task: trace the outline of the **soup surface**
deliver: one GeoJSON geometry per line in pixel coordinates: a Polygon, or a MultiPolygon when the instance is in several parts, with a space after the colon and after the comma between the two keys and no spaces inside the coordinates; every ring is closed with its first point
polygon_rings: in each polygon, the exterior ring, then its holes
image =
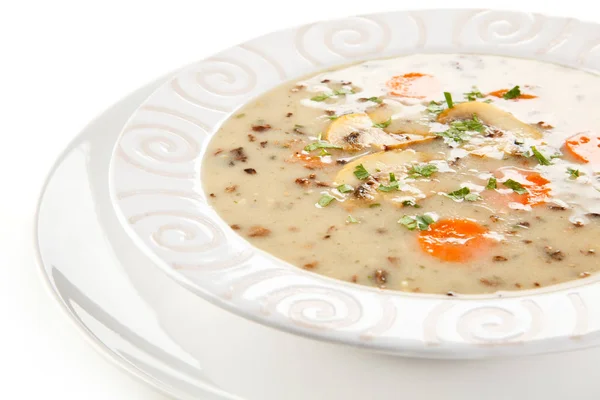
{"type": "Polygon", "coordinates": [[[599,270],[600,230],[600,114],[596,109],[600,101],[600,78],[590,73],[536,61],[494,56],[431,54],[365,62],[282,85],[253,101],[224,123],[207,150],[202,169],[204,187],[216,211],[237,231],[254,245],[303,269],[358,284],[411,292],[459,294],[531,289],[587,277],[599,270]]]}

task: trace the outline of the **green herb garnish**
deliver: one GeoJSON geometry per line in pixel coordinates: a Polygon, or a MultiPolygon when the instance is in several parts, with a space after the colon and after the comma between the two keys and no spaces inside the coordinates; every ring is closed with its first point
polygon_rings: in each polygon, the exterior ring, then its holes
{"type": "Polygon", "coordinates": [[[450,123],[450,129],[444,132],[434,132],[436,135],[444,137],[452,140],[458,143],[461,143],[465,141],[468,141],[469,137],[465,132],[470,131],[482,132],[485,130],[485,126],[482,122],[477,116],[478,115],[473,115],[472,119],[468,120],[459,121],[455,121],[450,123]]]}
{"type": "Polygon", "coordinates": [[[411,216],[405,215],[397,221],[411,231],[417,229],[422,230],[426,230],[430,224],[434,222],[434,219],[428,215],[423,215],[411,216]]]}
{"type": "Polygon", "coordinates": [[[331,202],[335,200],[336,199],[332,196],[328,194],[323,194],[319,200],[318,201],[318,205],[322,207],[324,207],[328,206],[331,202]]]}
{"type": "Polygon", "coordinates": [[[464,132],[453,129],[449,129],[449,130],[442,132],[433,132],[435,135],[449,139],[457,143],[461,143],[467,141],[468,141],[469,137],[464,132]]]}
{"type": "Polygon", "coordinates": [[[518,98],[521,94],[520,87],[517,85],[510,90],[503,94],[503,98],[507,100],[518,98]]]}
{"type": "Polygon", "coordinates": [[[331,97],[333,95],[329,94],[321,94],[316,96],[315,96],[310,99],[311,101],[320,102],[324,101],[331,97]]]}
{"type": "Polygon", "coordinates": [[[444,107],[441,102],[431,101],[427,107],[427,109],[426,109],[429,113],[437,115],[437,114],[441,113],[444,109],[444,107]]]}
{"type": "Polygon", "coordinates": [[[363,102],[367,102],[370,101],[375,103],[380,104],[382,103],[382,99],[380,97],[372,96],[374,97],[366,98],[362,98],[357,101],[363,102]]]}
{"type": "Polygon", "coordinates": [[[369,208],[376,208],[381,206],[381,204],[379,203],[374,203],[370,205],[369,204],[369,208]]]}
{"type": "Polygon", "coordinates": [[[389,176],[390,184],[387,186],[383,185],[379,185],[377,189],[377,190],[381,191],[386,192],[394,191],[399,189],[399,183],[396,178],[394,173],[390,173],[389,176]]]}
{"type": "Polygon", "coordinates": [[[434,173],[438,171],[438,167],[432,164],[424,164],[422,165],[416,165],[411,168],[408,172],[410,178],[427,177],[429,177],[434,173]]]}
{"type": "Polygon", "coordinates": [[[370,175],[368,171],[366,170],[362,164],[360,164],[355,167],[354,174],[355,175],[357,179],[363,180],[367,179],[370,175]]]}
{"type": "Polygon", "coordinates": [[[456,200],[476,201],[481,199],[481,195],[480,197],[479,194],[475,193],[471,193],[470,189],[467,187],[462,187],[462,188],[447,194],[450,197],[456,200]]]}
{"type": "Polygon", "coordinates": [[[547,166],[551,165],[551,162],[534,146],[532,146],[531,149],[534,155],[538,161],[540,165],[547,166]]]}
{"type": "Polygon", "coordinates": [[[337,115],[330,115],[332,116],[327,116],[328,119],[333,121],[334,120],[338,119],[340,117],[337,115]]]}
{"type": "Polygon", "coordinates": [[[317,142],[314,142],[304,147],[304,151],[311,152],[317,149],[325,149],[329,148],[336,149],[342,149],[342,147],[322,140],[318,140],[317,142]]]}
{"type": "Polygon", "coordinates": [[[337,190],[341,193],[348,193],[353,191],[354,190],[353,187],[347,184],[343,184],[339,186],[338,185],[337,190]]]}
{"type": "Polygon", "coordinates": [[[328,156],[332,154],[328,152],[328,151],[323,148],[321,148],[321,150],[319,154],[320,157],[328,156]]]}
{"type": "Polygon", "coordinates": [[[456,129],[460,131],[473,131],[482,132],[485,130],[485,126],[482,122],[478,117],[478,116],[474,114],[471,120],[454,121],[450,124],[452,129],[456,129]]]}
{"type": "Polygon", "coordinates": [[[402,204],[403,206],[408,207],[421,208],[421,206],[417,204],[414,200],[406,200],[402,202],[402,204]]]}
{"type": "Polygon", "coordinates": [[[463,198],[467,201],[473,202],[475,201],[482,200],[482,198],[479,194],[475,193],[471,193],[467,195],[463,198]]]}
{"type": "Polygon", "coordinates": [[[476,101],[477,98],[483,98],[484,96],[479,90],[477,87],[473,86],[471,92],[464,93],[464,96],[467,101],[476,101]]]}
{"type": "Polygon", "coordinates": [[[332,94],[325,93],[315,96],[311,98],[312,101],[321,102],[326,100],[330,98],[330,97],[339,96],[343,96],[348,94],[352,94],[355,92],[352,90],[343,89],[341,90],[336,90],[331,93],[332,94]]]}
{"type": "Polygon", "coordinates": [[[346,222],[349,223],[359,223],[359,221],[350,215],[348,215],[346,222]]]}
{"type": "Polygon", "coordinates": [[[342,89],[340,90],[336,90],[333,92],[335,96],[343,96],[349,94],[353,94],[355,93],[354,90],[342,89]]]}
{"type": "Polygon", "coordinates": [[[245,113],[242,113],[238,114],[234,117],[237,119],[239,119],[245,117],[246,114],[245,113]]]}
{"type": "Polygon", "coordinates": [[[392,118],[390,117],[388,120],[380,123],[374,123],[373,126],[379,128],[383,129],[388,127],[392,122],[392,118]]]}
{"type": "Polygon", "coordinates": [[[388,186],[384,185],[379,185],[377,188],[377,190],[384,192],[388,192],[395,191],[399,189],[399,182],[397,181],[392,181],[388,186]]]}
{"type": "Polygon", "coordinates": [[[448,106],[448,108],[453,108],[454,104],[451,93],[447,92],[444,92],[444,96],[447,104],[448,106]]]}
{"type": "Polygon", "coordinates": [[[521,184],[511,179],[506,180],[508,181],[503,182],[503,185],[511,189],[518,194],[523,194],[528,193],[528,190],[521,184]]]}
{"type": "Polygon", "coordinates": [[[571,176],[570,177],[575,179],[581,176],[585,174],[580,171],[581,170],[570,168],[572,167],[568,167],[567,169],[567,173],[571,176]]]}
{"type": "Polygon", "coordinates": [[[495,177],[490,177],[486,186],[486,189],[492,190],[497,188],[497,180],[495,177]]]}

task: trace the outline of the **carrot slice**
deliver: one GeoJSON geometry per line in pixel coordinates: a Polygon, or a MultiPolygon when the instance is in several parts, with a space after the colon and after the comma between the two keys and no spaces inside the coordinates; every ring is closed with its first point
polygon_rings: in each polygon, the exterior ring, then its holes
{"type": "Polygon", "coordinates": [[[466,219],[455,218],[440,220],[430,225],[427,230],[420,232],[418,238],[421,249],[428,254],[444,261],[453,262],[464,262],[476,258],[485,253],[494,243],[493,239],[486,237],[487,229],[476,222],[466,219]]]}
{"type": "Polygon", "coordinates": [[[418,99],[423,99],[428,97],[432,93],[439,92],[440,86],[439,82],[433,76],[426,74],[414,72],[392,77],[386,84],[390,90],[389,94],[395,96],[418,99]]]}
{"type": "Polygon", "coordinates": [[[565,147],[572,156],[583,163],[588,163],[591,161],[600,162],[600,136],[591,134],[590,132],[586,132],[577,134],[567,139],[565,143],[565,147]]]}
{"type": "Polygon", "coordinates": [[[508,203],[513,202],[534,207],[544,204],[550,197],[550,187],[547,185],[551,182],[535,171],[510,167],[498,169],[495,174],[499,181],[498,186],[502,188],[504,186],[500,183],[510,179],[519,183],[527,190],[527,193],[521,194],[514,192],[507,194],[500,194],[497,192],[489,192],[489,196],[498,196],[500,202],[508,203]]]}
{"type": "MultiPolygon", "coordinates": [[[[492,96],[496,97],[501,98],[510,90],[508,89],[502,89],[488,93],[488,96],[492,96]]],[[[538,97],[538,96],[530,94],[521,93],[519,96],[514,98],[515,99],[533,99],[538,97]]]]}
{"type": "Polygon", "coordinates": [[[317,156],[313,156],[300,152],[295,152],[293,156],[287,161],[292,162],[299,162],[303,163],[306,168],[311,169],[319,169],[332,164],[330,164],[322,161],[321,157],[317,156]]]}

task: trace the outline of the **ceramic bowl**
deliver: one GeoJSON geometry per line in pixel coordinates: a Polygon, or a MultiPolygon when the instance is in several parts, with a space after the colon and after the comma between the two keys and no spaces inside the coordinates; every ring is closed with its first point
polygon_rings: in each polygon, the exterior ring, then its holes
{"type": "Polygon", "coordinates": [[[208,142],[221,123],[251,99],[288,80],[328,68],[362,60],[418,53],[480,53],[536,59],[593,71],[600,70],[600,28],[597,24],[527,13],[484,10],[429,10],[369,15],[311,24],[266,35],[229,49],[187,67],[153,93],[131,117],[117,141],[110,167],[110,190],[116,212],[129,235],[168,275],[190,290],[220,306],[252,320],[301,335],[395,354],[436,358],[468,358],[563,351],[597,344],[600,330],[600,283],[596,277],[540,290],[452,298],[373,289],[327,278],[295,267],[255,248],[226,224],[207,203],[201,180],[201,162],[208,142]]]}

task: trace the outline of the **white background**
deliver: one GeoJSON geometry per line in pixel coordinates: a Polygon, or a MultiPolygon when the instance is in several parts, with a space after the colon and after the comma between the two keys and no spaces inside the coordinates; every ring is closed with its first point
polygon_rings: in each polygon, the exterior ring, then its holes
{"type": "Polygon", "coordinates": [[[600,22],[599,6],[590,0],[551,1],[513,0],[494,1],[478,0],[474,1],[330,0],[269,1],[265,0],[101,0],[0,0],[0,183],[3,188],[0,195],[0,371],[0,398],[12,399],[143,400],[166,399],[108,363],[93,350],[53,301],[42,284],[32,249],[32,223],[36,200],[47,171],[64,147],[91,119],[120,98],[164,73],[235,44],[271,31],[316,20],[405,8],[433,8],[464,7],[518,9],[570,16],[600,22]]]}

